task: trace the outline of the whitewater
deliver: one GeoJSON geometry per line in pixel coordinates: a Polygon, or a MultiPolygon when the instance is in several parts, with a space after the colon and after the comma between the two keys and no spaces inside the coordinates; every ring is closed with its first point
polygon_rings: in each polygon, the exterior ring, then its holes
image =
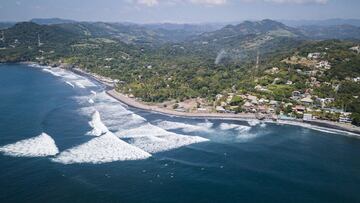
{"type": "Polygon", "coordinates": [[[119,102],[106,94],[104,86],[83,76],[78,75],[70,71],[59,68],[55,68],[33,65],[31,65],[60,79],[67,85],[72,88],[77,88],[83,94],[74,98],[82,107],[77,111],[81,114],[90,118],[88,124],[91,130],[84,135],[94,137],[86,142],[59,152],[53,139],[48,134],[44,133],[36,137],[21,141],[1,147],[0,151],[6,155],[31,157],[42,156],[52,156],[51,160],[55,162],[64,164],[85,163],[99,164],[116,161],[137,160],[147,159],[155,153],[162,152],[197,143],[210,141],[204,137],[184,135],[171,132],[158,126],[152,125],[144,118],[128,110],[119,102]]]}

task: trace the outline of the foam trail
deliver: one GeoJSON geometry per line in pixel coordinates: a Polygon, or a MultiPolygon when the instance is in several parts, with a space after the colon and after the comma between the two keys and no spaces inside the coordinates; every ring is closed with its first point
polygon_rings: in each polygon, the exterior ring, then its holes
{"type": "Polygon", "coordinates": [[[147,123],[141,126],[134,128],[117,133],[120,138],[131,138],[129,143],[146,151],[150,153],[154,153],[166,151],[174,149],[192,144],[209,141],[210,140],[197,136],[192,136],[182,135],[170,132],[156,126],[147,123]]]}
{"type": "MultiPolygon", "coordinates": [[[[92,87],[96,87],[97,85],[95,84],[87,78],[76,74],[70,71],[62,69],[57,67],[53,68],[41,67],[43,68],[42,70],[51,74],[55,76],[60,77],[68,82],[69,82],[68,84],[70,85],[69,83],[74,83],[77,87],[81,88],[92,87]]],[[[73,85],[73,84],[71,85],[72,87],[73,85]]]]}
{"type": "Polygon", "coordinates": [[[86,134],[89,135],[99,136],[102,135],[110,131],[108,129],[101,120],[100,114],[97,110],[92,116],[92,120],[89,123],[89,125],[94,129],[86,134]]]}
{"type": "Polygon", "coordinates": [[[57,157],[52,159],[53,161],[65,164],[84,163],[89,163],[98,164],[117,161],[135,160],[148,159],[152,155],[144,151],[121,140],[114,135],[110,131],[104,135],[97,137],[93,139],[88,142],[60,153],[57,157]]]}
{"type": "Polygon", "coordinates": [[[249,120],[248,123],[250,126],[255,126],[261,123],[259,120],[253,119],[251,120],[249,120]]]}
{"type": "Polygon", "coordinates": [[[70,82],[66,81],[66,85],[67,84],[72,87],[74,88],[75,86],[70,82]]]}
{"type": "Polygon", "coordinates": [[[59,151],[54,141],[50,136],[45,133],[43,133],[38,136],[32,138],[19,141],[13,144],[6,145],[2,147],[0,147],[0,152],[2,152],[6,154],[6,155],[22,157],[43,157],[48,156],[55,155],[60,152],[59,151]]]}
{"type": "Polygon", "coordinates": [[[130,142],[131,144],[148,152],[153,153],[161,152],[170,150],[197,143],[205,142],[210,140],[197,136],[191,136],[181,135],[173,133],[170,133],[165,136],[158,136],[160,137],[152,136],[148,136],[133,138],[130,142]]]}
{"type": "Polygon", "coordinates": [[[80,88],[85,88],[85,87],[82,83],[78,82],[75,82],[76,86],[78,86],[80,88]]]}
{"type": "Polygon", "coordinates": [[[235,124],[221,123],[220,125],[220,129],[223,130],[236,130],[240,132],[240,133],[242,132],[246,132],[250,130],[252,128],[248,126],[239,125],[235,124]]]}
{"type": "Polygon", "coordinates": [[[200,123],[196,125],[194,125],[183,123],[178,122],[162,121],[157,124],[157,126],[163,129],[168,130],[181,129],[185,132],[190,132],[203,131],[207,132],[212,131],[211,126],[212,128],[213,124],[209,122],[205,123],[200,123]]]}
{"type": "Polygon", "coordinates": [[[49,69],[45,69],[47,68],[43,69],[43,71],[47,72],[55,76],[59,77],[62,76],[58,74],[53,71],[52,71],[49,69]]]}

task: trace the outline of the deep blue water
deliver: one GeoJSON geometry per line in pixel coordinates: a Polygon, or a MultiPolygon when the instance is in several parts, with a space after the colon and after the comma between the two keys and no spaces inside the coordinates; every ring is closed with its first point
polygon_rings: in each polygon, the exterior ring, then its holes
{"type": "MultiPolygon", "coordinates": [[[[5,146],[46,133],[53,139],[60,153],[93,140],[95,136],[86,134],[93,129],[89,124],[93,111],[99,111],[103,122],[116,137],[151,154],[151,157],[147,159],[101,163],[89,163],[89,156],[82,159],[72,158],[79,163],[69,164],[53,161],[59,154],[42,157],[16,156],[0,152],[0,202],[231,202],[360,202],[360,139],[333,133],[328,133],[300,127],[270,124],[258,124],[251,127],[246,121],[228,121],[178,118],[126,108],[102,94],[103,88],[95,82],[78,84],[79,78],[69,73],[70,77],[57,76],[41,69],[17,64],[1,64],[0,69],[0,146],[5,146]],[[164,129],[175,135],[187,135],[186,139],[196,136],[208,139],[209,141],[176,147],[166,135],[158,136],[164,129]],[[157,136],[166,141],[171,149],[160,149],[156,152],[149,151],[148,137],[157,136]],[[141,139],[136,137],[122,137],[123,134],[141,135],[141,139]],[[94,103],[88,102],[88,98],[93,98],[94,103]],[[93,97],[90,91],[98,93],[93,97]]],[[[103,153],[106,158],[115,152],[101,152],[94,148],[93,153],[103,153]]],[[[17,145],[15,150],[24,150],[25,146],[17,145]]]]}

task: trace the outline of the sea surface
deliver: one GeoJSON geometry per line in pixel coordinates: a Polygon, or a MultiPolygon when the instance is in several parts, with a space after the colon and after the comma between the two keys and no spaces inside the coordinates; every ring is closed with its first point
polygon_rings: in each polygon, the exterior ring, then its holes
{"type": "Polygon", "coordinates": [[[104,93],[104,87],[95,81],[58,68],[39,67],[20,64],[1,64],[0,69],[0,202],[177,202],[318,202],[360,202],[360,139],[353,135],[324,129],[265,123],[250,121],[231,121],[179,118],[130,108],[113,99],[104,93]]]}

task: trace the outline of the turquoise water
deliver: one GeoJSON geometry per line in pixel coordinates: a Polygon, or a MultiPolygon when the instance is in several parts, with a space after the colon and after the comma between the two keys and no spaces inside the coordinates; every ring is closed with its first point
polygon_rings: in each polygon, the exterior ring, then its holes
{"type": "Polygon", "coordinates": [[[360,157],[360,140],[354,137],[300,127],[239,121],[229,121],[179,118],[129,108],[112,99],[103,93],[104,88],[98,83],[59,69],[46,70],[18,64],[2,64],[0,71],[0,202],[195,202],[360,202],[360,157]]]}

